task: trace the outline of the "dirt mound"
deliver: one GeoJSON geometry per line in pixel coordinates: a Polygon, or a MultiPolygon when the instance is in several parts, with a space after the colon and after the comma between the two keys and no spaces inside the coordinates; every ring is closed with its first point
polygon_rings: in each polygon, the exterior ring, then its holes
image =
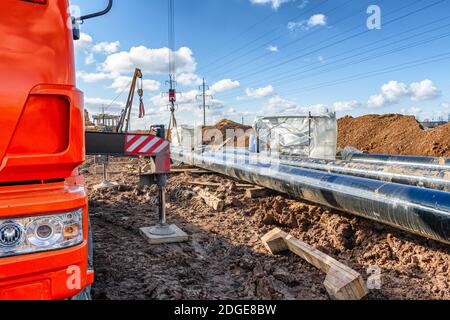
{"type": "Polygon", "coordinates": [[[392,114],[390,115],[368,115],[356,118],[348,116],[338,120],[339,133],[338,136],[338,147],[343,148],[350,146],[354,147],[369,153],[378,153],[408,155],[427,156],[437,156],[450,157],[450,123],[426,132],[413,116],[407,116],[392,114]]]}
{"type": "Polygon", "coordinates": [[[204,145],[219,145],[225,142],[228,138],[227,131],[232,130],[236,133],[237,137],[234,138],[234,146],[239,147],[243,147],[241,139],[239,138],[245,134],[245,147],[249,147],[249,135],[248,130],[252,129],[252,126],[243,125],[227,119],[222,119],[214,125],[210,126],[205,126],[202,128],[203,136],[204,142],[203,140],[204,145]],[[216,136],[217,130],[222,134],[222,139],[218,139],[216,136]]]}

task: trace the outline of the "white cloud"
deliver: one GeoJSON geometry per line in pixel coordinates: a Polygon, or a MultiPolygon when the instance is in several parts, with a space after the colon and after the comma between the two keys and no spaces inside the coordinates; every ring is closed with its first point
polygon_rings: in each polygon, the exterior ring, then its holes
{"type": "Polygon", "coordinates": [[[84,99],[85,105],[89,110],[97,112],[101,112],[103,106],[104,107],[109,109],[106,111],[113,112],[113,113],[121,110],[125,107],[123,102],[116,101],[112,102],[113,101],[109,99],[99,98],[90,98],[88,97],[84,99]]]}
{"type": "Polygon", "coordinates": [[[432,100],[440,96],[441,95],[441,91],[435,86],[431,80],[426,79],[418,83],[418,82],[413,83],[410,85],[411,99],[414,101],[421,101],[432,100]]]}
{"type": "Polygon", "coordinates": [[[336,112],[340,112],[351,111],[361,107],[362,104],[359,102],[355,100],[351,100],[353,101],[339,101],[334,103],[333,105],[334,109],[336,112]]]}
{"type": "Polygon", "coordinates": [[[92,51],[96,53],[112,54],[118,51],[120,46],[120,42],[118,41],[114,41],[116,42],[101,42],[96,44],[92,47],[92,51]]]}
{"type": "Polygon", "coordinates": [[[256,4],[265,5],[269,4],[271,5],[273,9],[277,10],[281,5],[293,1],[291,0],[250,0],[252,4],[256,4]]]}
{"type": "Polygon", "coordinates": [[[309,0],[302,0],[302,2],[297,6],[299,9],[303,9],[304,8],[309,4],[309,0]]]}
{"type": "MultiPolygon", "coordinates": [[[[119,52],[108,56],[102,65],[101,70],[107,72],[115,72],[117,73],[128,72],[137,66],[141,68],[144,73],[151,74],[164,74],[168,72],[169,68],[169,57],[170,49],[166,48],[151,49],[144,46],[139,46],[137,47],[133,47],[128,51],[119,52]]],[[[183,47],[174,52],[177,71],[179,73],[191,73],[195,71],[197,65],[190,48],[183,47]]]]}
{"type": "Polygon", "coordinates": [[[88,83],[93,83],[101,81],[113,79],[115,76],[109,73],[97,72],[99,73],[90,73],[83,71],[78,71],[76,74],[77,78],[81,79],[83,82],[88,83]]]}
{"type": "Polygon", "coordinates": [[[408,109],[401,109],[401,113],[405,115],[411,115],[418,116],[419,114],[422,110],[420,108],[416,107],[412,107],[408,109]]]}
{"type": "Polygon", "coordinates": [[[323,14],[315,14],[308,19],[297,22],[289,22],[287,27],[291,32],[299,30],[307,31],[308,30],[315,27],[326,26],[327,24],[327,17],[323,14]]]}
{"type": "MultiPolygon", "coordinates": [[[[203,109],[200,108],[199,101],[195,98],[201,93],[197,90],[192,90],[177,96],[177,103],[178,107],[177,114],[178,114],[177,118],[183,119],[183,113],[196,117],[199,121],[203,116],[203,109]]],[[[216,99],[210,99],[208,102],[209,107],[206,111],[207,117],[226,117],[226,113],[224,111],[224,102],[220,100],[216,99]]],[[[167,110],[168,100],[167,96],[156,95],[151,98],[150,102],[159,109],[153,112],[157,114],[169,115],[167,110]]]]}
{"type": "Polygon", "coordinates": [[[368,103],[368,107],[371,108],[380,108],[385,106],[386,105],[386,101],[385,97],[381,94],[377,95],[373,95],[369,97],[368,103]]]}
{"type": "Polygon", "coordinates": [[[274,93],[274,87],[273,89],[272,85],[268,85],[268,86],[260,88],[255,89],[251,88],[247,88],[246,90],[246,94],[248,97],[255,98],[259,98],[268,96],[274,93]]]}
{"type": "Polygon", "coordinates": [[[75,54],[78,55],[84,55],[84,63],[87,65],[92,64],[94,61],[94,56],[91,50],[93,42],[93,39],[89,34],[83,33],[80,34],[80,39],[74,42],[75,54]]]}
{"type": "Polygon", "coordinates": [[[217,82],[210,87],[210,94],[214,94],[230,90],[240,87],[240,82],[236,80],[228,79],[224,79],[217,82]]]}
{"type": "Polygon", "coordinates": [[[270,98],[268,102],[263,106],[259,114],[262,116],[285,115],[285,116],[292,115],[290,116],[301,115],[305,115],[309,112],[315,115],[323,114],[329,110],[325,105],[321,104],[317,104],[309,106],[298,106],[295,102],[288,100],[277,95],[270,98]]]}
{"type": "Polygon", "coordinates": [[[450,109],[450,102],[443,102],[441,105],[442,108],[446,109],[450,109]]]}
{"type": "Polygon", "coordinates": [[[276,46],[271,45],[271,46],[268,47],[267,50],[273,53],[275,53],[279,51],[278,47],[276,46]]]}
{"type": "MultiPolygon", "coordinates": [[[[115,78],[114,79],[114,80],[110,87],[110,88],[114,89],[118,93],[131,87],[132,77],[123,76],[119,76],[115,78]]],[[[160,90],[161,85],[160,82],[154,80],[144,79],[142,83],[145,95],[145,91],[156,91],[160,90]]]]}
{"type": "Polygon", "coordinates": [[[409,91],[407,85],[403,83],[395,81],[390,81],[386,84],[385,84],[381,87],[381,91],[386,100],[387,101],[391,103],[396,103],[401,99],[409,94],[409,91]]]}
{"type": "Polygon", "coordinates": [[[368,99],[368,108],[379,108],[388,106],[399,103],[402,99],[407,98],[413,101],[420,101],[433,100],[441,95],[441,91],[435,86],[431,80],[424,80],[420,82],[416,82],[409,85],[409,86],[404,83],[392,80],[382,86],[380,94],[373,95],[368,99]]]}
{"type": "Polygon", "coordinates": [[[80,39],[74,42],[75,50],[76,55],[84,55],[84,62],[87,66],[95,62],[95,54],[111,54],[118,51],[120,45],[120,41],[110,42],[102,42],[94,44],[94,41],[91,35],[84,33],[80,33],[80,39]]]}
{"type": "Polygon", "coordinates": [[[84,61],[86,65],[89,65],[94,63],[95,61],[94,54],[92,53],[88,53],[86,56],[84,61]]]}
{"type": "Polygon", "coordinates": [[[320,26],[324,26],[327,24],[327,20],[325,15],[323,14],[314,14],[316,15],[311,16],[308,21],[307,24],[309,27],[320,26]]]}
{"type": "Polygon", "coordinates": [[[82,32],[81,34],[80,32],[80,39],[74,42],[74,46],[76,51],[83,51],[88,49],[92,46],[93,40],[93,38],[88,34],[82,32]]]}
{"type": "Polygon", "coordinates": [[[197,75],[193,73],[183,73],[179,75],[178,75],[176,79],[176,81],[180,84],[185,86],[198,85],[202,84],[202,79],[197,75]]]}
{"type": "MultiPolygon", "coordinates": [[[[177,97],[177,102],[180,106],[185,105],[194,105],[198,107],[198,103],[196,100],[197,95],[199,94],[199,90],[190,90],[192,91],[185,92],[184,91],[182,95],[178,94],[177,97]]],[[[165,95],[154,95],[150,100],[153,105],[163,108],[161,111],[168,111],[165,109],[169,102],[168,99],[169,98],[165,95]]]]}

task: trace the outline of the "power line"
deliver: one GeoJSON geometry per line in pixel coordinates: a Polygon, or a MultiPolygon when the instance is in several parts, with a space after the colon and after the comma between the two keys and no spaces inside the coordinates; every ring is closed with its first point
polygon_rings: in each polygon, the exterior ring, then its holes
{"type": "MultiPolygon", "coordinates": [[[[283,97],[295,96],[299,94],[316,90],[328,87],[340,85],[346,83],[364,79],[384,74],[413,68],[437,62],[448,60],[450,59],[450,52],[446,52],[444,53],[425,58],[419,59],[405,63],[379,69],[368,72],[361,73],[353,75],[338,79],[328,82],[319,83],[312,86],[308,86],[295,89],[284,93],[283,97]]],[[[232,107],[238,106],[240,104],[233,104],[232,107]]]]}
{"type": "MultiPolygon", "coordinates": [[[[275,15],[275,12],[272,12],[272,13],[268,15],[261,20],[253,24],[240,33],[235,37],[230,40],[229,41],[229,42],[233,42],[238,39],[243,35],[247,33],[251,30],[253,29],[260,24],[268,20],[273,16],[275,15]]],[[[201,70],[210,66],[214,64],[222,58],[218,58],[220,59],[217,59],[212,62],[206,64],[199,69],[200,70],[201,70]]],[[[234,52],[234,50],[229,53],[230,54],[234,52]]]]}
{"type": "MultiPolygon", "coordinates": [[[[262,48],[264,48],[277,40],[281,39],[285,36],[290,34],[289,30],[281,35],[251,50],[240,56],[240,58],[246,57],[252,53],[257,51],[262,48]]],[[[286,45],[280,47],[281,50],[300,41],[324,31],[324,29],[317,29],[312,31],[303,37],[300,37],[287,43],[286,45]]],[[[251,58],[245,62],[239,64],[240,67],[246,67],[250,64],[252,64],[261,59],[265,57],[273,54],[269,52],[265,52],[255,58],[251,58]]],[[[324,13],[326,15],[328,15],[334,11],[335,11],[354,1],[355,0],[351,0],[339,5],[324,13]]],[[[347,16],[333,25],[336,25],[347,20],[352,18],[356,15],[361,14],[358,12],[353,15],[347,16]]],[[[236,62],[236,60],[232,60],[227,63],[222,64],[219,69],[236,62]]],[[[220,78],[226,73],[236,68],[232,68],[225,72],[223,72],[217,76],[220,78]]],[[[210,73],[213,71],[218,70],[218,68],[216,68],[211,71],[207,72],[210,73]]],[[[386,0],[379,1],[382,2],[386,0]]]]}
{"type": "Polygon", "coordinates": [[[205,84],[205,80],[203,77],[203,81],[201,86],[199,86],[199,91],[203,93],[201,94],[196,96],[196,98],[201,97],[202,97],[202,104],[199,108],[203,108],[203,125],[206,126],[206,109],[210,107],[206,104],[206,102],[207,98],[211,98],[213,99],[212,95],[208,95],[207,92],[208,89],[209,91],[209,86],[205,84]]]}
{"type": "MultiPolygon", "coordinates": [[[[358,50],[363,48],[367,50],[349,56],[324,65],[321,65],[307,69],[303,68],[303,71],[294,73],[287,76],[278,77],[275,82],[271,81],[271,85],[289,82],[300,79],[305,80],[308,76],[306,72],[319,70],[356,57],[361,56],[367,53],[372,53],[372,55],[358,60],[354,60],[331,69],[322,70],[320,73],[309,75],[310,77],[315,75],[324,74],[325,72],[332,71],[348,66],[378,58],[410,48],[422,45],[448,36],[448,34],[439,35],[393,49],[379,53],[375,51],[377,50],[409,40],[450,26],[450,24],[446,24],[413,35],[372,49],[368,49],[364,46],[351,49],[343,53],[330,57],[333,58],[357,51],[358,50]],[[295,76],[299,76],[301,74],[302,78],[295,78],[295,76]]],[[[435,21],[430,22],[405,32],[376,41],[371,45],[394,38],[398,36],[418,29],[422,29],[442,21],[448,21],[450,16],[448,16],[435,21]]]]}
{"type": "MultiPolygon", "coordinates": [[[[450,32],[445,33],[428,39],[416,42],[412,44],[406,45],[402,47],[383,53],[379,53],[375,54],[369,58],[366,58],[359,61],[353,62],[343,65],[336,67],[338,68],[329,69],[319,73],[313,74],[308,77],[310,77],[323,74],[324,72],[333,71],[337,70],[343,67],[349,66],[349,65],[353,66],[356,64],[367,61],[386,56],[387,55],[396,52],[404,51],[404,50],[421,45],[427,44],[427,43],[448,37],[450,37],[450,32]]],[[[297,92],[302,89],[300,89],[296,88],[296,89],[289,91],[288,92],[288,93],[293,92],[297,92]]],[[[304,79],[309,78],[305,76],[301,78],[304,79]]],[[[286,92],[282,95],[286,97],[286,92]]],[[[238,105],[240,104],[234,104],[234,106],[238,105]]],[[[450,26],[450,23],[449,25],[446,26],[450,26]]]]}
{"type": "MultiPolygon", "coordinates": [[[[244,49],[273,33],[279,30],[279,27],[276,27],[247,43],[243,46],[239,47],[235,49],[229,53],[217,59],[212,63],[209,64],[204,67],[199,68],[199,71],[205,72],[205,68],[222,61],[234,55],[244,49]]],[[[324,0],[323,2],[318,5],[311,8],[305,12],[299,14],[288,20],[294,20],[298,19],[304,15],[309,13],[331,0],[324,0]]],[[[271,40],[271,41],[264,44],[264,46],[265,46],[276,40],[281,38],[283,36],[281,36],[271,40]]]]}
{"type": "Polygon", "coordinates": [[[105,109],[104,111],[106,112],[117,100],[130,86],[131,84],[131,80],[128,85],[125,87],[124,88],[110,103],[105,109]]]}
{"type": "MultiPolygon", "coordinates": [[[[240,79],[246,78],[271,70],[295,61],[305,57],[311,54],[317,53],[324,49],[328,49],[329,48],[366,34],[372,30],[367,29],[357,33],[340,40],[336,41],[332,43],[304,54],[296,56],[295,57],[279,63],[248,74],[241,75],[235,76],[240,79]]],[[[386,26],[410,16],[423,11],[446,1],[447,0],[440,0],[421,8],[420,8],[384,23],[384,26],[386,26]]]]}
{"type": "Polygon", "coordinates": [[[380,69],[369,72],[362,73],[355,75],[343,78],[330,82],[318,84],[315,86],[305,87],[297,89],[296,90],[295,94],[315,90],[320,89],[326,87],[338,85],[353,81],[359,80],[379,75],[403,70],[436,62],[444,61],[445,60],[450,59],[450,51],[442,54],[437,55],[426,58],[422,58],[411,62],[380,69]]]}
{"type": "MultiPolygon", "coordinates": [[[[400,10],[403,10],[412,6],[413,6],[418,3],[423,1],[425,0],[416,0],[414,2],[404,6],[399,9],[396,9],[391,11],[384,15],[386,16],[386,17],[394,14],[400,10]]],[[[359,24],[358,26],[348,29],[341,34],[344,35],[360,28],[361,27],[359,24]]],[[[319,47],[317,50],[313,51],[313,52],[317,52],[325,48],[333,46],[335,44],[331,44],[331,45],[319,47]]],[[[321,41],[326,43],[335,39],[334,35],[330,37],[324,41],[321,41]]],[[[308,56],[312,52],[307,52],[309,53],[302,55],[302,56],[297,58],[297,59],[308,56]]],[[[288,58],[296,55],[298,53],[297,52],[292,55],[289,55],[285,57],[288,58]]],[[[343,42],[349,39],[350,38],[346,38],[341,40],[339,41],[343,42]]],[[[360,35],[361,33],[357,34],[351,37],[355,37],[360,35]]],[[[244,73],[242,73],[242,76],[244,77],[247,75],[244,73]]],[[[290,61],[285,63],[282,62],[283,65],[288,63],[292,61],[290,61]]],[[[317,46],[312,46],[313,48],[318,46],[316,45],[317,46]]],[[[339,21],[337,24],[341,22],[343,21],[339,21]]],[[[302,50],[301,52],[305,51],[306,50],[302,50]]],[[[383,1],[385,0],[380,0],[383,1]]]]}

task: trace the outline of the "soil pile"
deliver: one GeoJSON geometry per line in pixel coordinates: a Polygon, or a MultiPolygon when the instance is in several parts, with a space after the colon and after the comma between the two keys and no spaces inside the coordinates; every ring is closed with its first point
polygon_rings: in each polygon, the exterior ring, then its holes
{"type": "Polygon", "coordinates": [[[450,157],[450,124],[446,125],[427,131],[421,126],[413,116],[407,116],[393,114],[389,115],[368,115],[356,118],[348,116],[338,120],[339,133],[338,136],[338,146],[341,148],[351,146],[369,153],[378,153],[408,155],[450,157]]]}
{"type": "MultiPolygon", "coordinates": [[[[234,138],[234,147],[243,147],[243,140],[245,134],[245,147],[249,147],[249,141],[250,131],[252,128],[251,126],[243,125],[227,119],[222,119],[214,125],[210,126],[205,126],[202,128],[203,136],[203,145],[220,145],[229,139],[229,133],[227,136],[227,131],[233,130],[237,137],[234,138]],[[220,140],[217,136],[218,131],[222,136],[220,140]]],[[[231,142],[226,145],[232,146],[231,142]]]]}

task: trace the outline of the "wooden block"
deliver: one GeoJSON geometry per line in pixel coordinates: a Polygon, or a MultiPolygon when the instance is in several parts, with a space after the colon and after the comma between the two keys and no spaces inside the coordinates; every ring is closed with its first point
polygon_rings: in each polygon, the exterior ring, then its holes
{"type": "Polygon", "coordinates": [[[246,192],[245,197],[249,199],[254,199],[258,198],[265,197],[268,195],[268,191],[266,188],[258,187],[253,187],[255,188],[247,189],[246,192]]]}
{"type": "Polygon", "coordinates": [[[288,249],[322,271],[327,274],[324,284],[331,298],[339,300],[358,300],[368,294],[367,288],[360,274],[347,266],[331,257],[307,244],[299,240],[277,228],[271,231],[262,238],[263,243],[271,253],[275,254],[288,249]]]}
{"type": "Polygon", "coordinates": [[[212,208],[217,211],[223,211],[225,206],[225,202],[207,191],[202,189],[199,189],[195,190],[200,197],[204,200],[206,204],[212,208]]]}
{"type": "Polygon", "coordinates": [[[287,244],[286,244],[285,240],[285,236],[287,236],[287,234],[281,230],[277,228],[278,229],[274,229],[266,234],[266,235],[262,237],[262,241],[266,248],[273,254],[275,254],[288,250],[287,244]]]}

